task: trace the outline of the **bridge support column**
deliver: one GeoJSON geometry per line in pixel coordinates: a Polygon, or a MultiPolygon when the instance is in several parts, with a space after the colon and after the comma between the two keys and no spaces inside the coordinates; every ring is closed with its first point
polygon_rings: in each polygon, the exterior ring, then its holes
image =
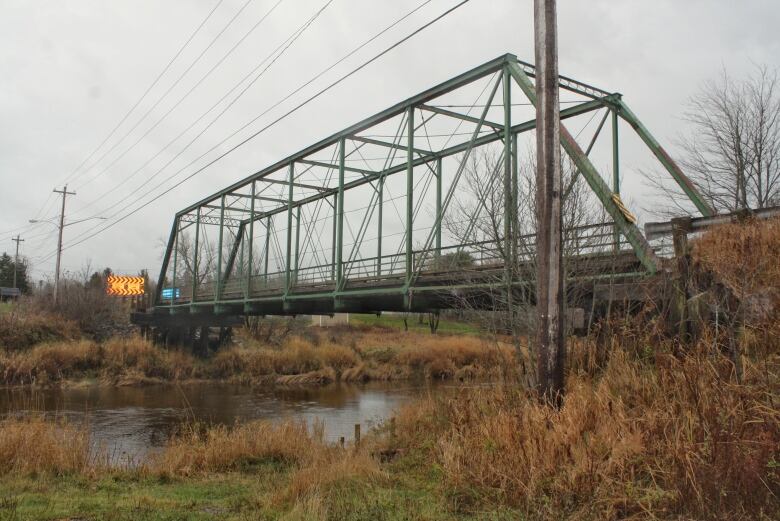
{"type": "Polygon", "coordinates": [[[344,216],[344,185],[345,163],[345,150],[346,144],[343,138],[339,142],[339,180],[337,196],[336,245],[336,263],[336,279],[335,292],[338,293],[342,289],[344,284],[343,277],[344,273],[343,268],[343,238],[344,216]]]}

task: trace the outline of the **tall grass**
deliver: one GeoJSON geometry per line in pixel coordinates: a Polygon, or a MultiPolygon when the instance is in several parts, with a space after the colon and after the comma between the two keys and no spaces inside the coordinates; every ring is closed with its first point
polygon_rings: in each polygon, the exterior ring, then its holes
{"type": "Polygon", "coordinates": [[[60,475],[87,472],[96,466],[96,460],[90,455],[89,436],[86,429],[69,425],[66,423],[47,420],[41,417],[30,417],[22,419],[9,419],[0,421],[0,474],[20,474],[25,475],[45,473],[60,475]]]}
{"type": "Polygon", "coordinates": [[[396,418],[394,433],[385,441],[392,447],[421,455],[428,464],[441,467],[447,484],[461,510],[483,510],[487,505],[504,504],[521,509],[529,519],[575,518],[580,519],[620,519],[658,516],[666,518],[754,519],[763,512],[767,519],[780,513],[780,412],[778,401],[780,360],[776,356],[759,364],[747,363],[743,383],[735,382],[731,361],[700,345],[700,350],[682,359],[664,355],[656,363],[635,358],[623,350],[615,351],[598,374],[569,374],[564,408],[557,410],[539,403],[534,396],[512,388],[465,390],[452,397],[429,398],[420,403],[404,407],[396,418]]]}
{"type": "Polygon", "coordinates": [[[39,311],[32,313],[15,305],[0,314],[0,349],[13,350],[22,350],[43,342],[70,340],[78,338],[80,334],[76,323],[66,319],[59,315],[39,311]]]}
{"type": "Polygon", "coordinates": [[[45,343],[26,350],[16,351],[0,351],[0,373],[4,385],[49,384],[75,378],[93,377],[103,378],[113,383],[127,384],[142,382],[146,379],[169,380],[188,378],[194,375],[194,358],[190,355],[175,351],[163,350],[140,338],[135,337],[127,339],[114,339],[102,344],[87,340],[65,342],[45,343]]]}

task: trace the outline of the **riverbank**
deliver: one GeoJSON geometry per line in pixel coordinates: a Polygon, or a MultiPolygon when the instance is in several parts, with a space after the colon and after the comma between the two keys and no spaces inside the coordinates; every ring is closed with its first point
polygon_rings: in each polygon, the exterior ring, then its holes
{"type": "Polygon", "coordinates": [[[680,359],[667,354],[671,345],[656,346],[655,357],[640,356],[642,344],[635,349],[615,351],[599,364],[591,351],[573,357],[565,406],[556,412],[515,386],[462,389],[427,397],[402,407],[392,420],[365,436],[359,446],[330,443],[323,439],[321,426],[290,422],[255,422],[231,426],[187,425],[160,451],[134,468],[112,468],[92,449],[83,429],[67,424],[55,424],[34,418],[0,423],[0,518],[15,519],[372,519],[489,520],[529,519],[690,519],[777,520],[780,490],[780,362],[776,354],[746,358],[742,382],[736,382],[730,361],[702,349],[680,359]]]}
{"type": "Polygon", "coordinates": [[[207,380],[252,385],[303,385],[380,380],[432,379],[449,380],[493,379],[503,376],[503,368],[514,366],[514,351],[509,345],[472,335],[455,335],[408,332],[368,326],[359,328],[346,327],[330,330],[308,330],[289,336],[277,344],[258,341],[245,334],[207,358],[199,358],[184,350],[164,349],[138,337],[116,338],[103,342],[88,340],[64,340],[41,343],[28,348],[0,350],[0,385],[9,386],[139,385],[207,380]]]}

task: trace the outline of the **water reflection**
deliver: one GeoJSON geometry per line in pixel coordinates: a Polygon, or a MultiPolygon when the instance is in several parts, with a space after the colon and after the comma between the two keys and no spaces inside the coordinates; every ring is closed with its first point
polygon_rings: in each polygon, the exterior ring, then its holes
{"type": "Polygon", "coordinates": [[[136,460],[155,448],[162,446],[184,421],[191,420],[228,425],[258,419],[278,420],[285,418],[302,419],[310,423],[316,420],[324,422],[326,438],[334,441],[343,436],[348,439],[353,435],[355,423],[360,423],[365,430],[389,417],[400,404],[424,393],[441,391],[442,386],[423,383],[392,383],[382,382],[357,385],[340,383],[322,387],[265,388],[261,389],[232,385],[201,383],[182,386],[112,387],[89,387],[45,390],[17,389],[0,389],[0,410],[4,415],[42,412],[80,424],[86,422],[95,445],[105,447],[115,460],[136,460]]]}

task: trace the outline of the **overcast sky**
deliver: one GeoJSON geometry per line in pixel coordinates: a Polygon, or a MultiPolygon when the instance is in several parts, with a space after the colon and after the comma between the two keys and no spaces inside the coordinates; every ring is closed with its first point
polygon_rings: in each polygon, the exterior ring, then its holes
{"type": "MultiPolygon", "coordinates": [[[[223,0],[184,52],[110,140],[82,167],[83,163],[130,109],[219,0],[0,0],[0,251],[13,252],[12,235],[22,233],[22,253],[32,260],[35,279],[52,277],[57,228],[51,224],[28,225],[29,219],[55,219],[59,204],[51,190],[69,180],[68,221],[113,215],[144,182],[149,188],[169,172],[175,172],[294,88],[408,11],[422,0],[333,0],[314,23],[216,123],[154,181],[147,181],[178,151],[174,145],[141,167],[215,102],[325,3],[321,0],[223,0]],[[272,8],[271,14],[183,101],[145,137],[141,137],[272,8]],[[238,16],[190,71],[185,70],[238,12],[238,16]],[[185,71],[183,78],[156,107],[152,106],[185,71]],[[132,131],[132,127],[148,111],[149,115],[132,131]]],[[[474,66],[508,52],[532,62],[532,0],[472,0],[468,4],[365,69],[231,155],[107,231],[64,251],[63,268],[74,272],[89,262],[94,269],[110,266],[120,273],[133,273],[144,267],[156,275],[161,257],[160,239],[167,236],[175,211],[346,126],[474,66]]],[[[638,116],[674,154],[674,139],[687,129],[681,115],[687,98],[724,68],[736,76],[749,73],[756,63],[780,67],[780,3],[775,0],[559,0],[560,72],[622,95],[638,116]]],[[[424,8],[311,87],[310,94],[453,5],[457,0],[431,0],[424,8]]],[[[649,161],[637,143],[628,143],[622,157],[629,202],[639,209],[651,195],[637,174],[649,161]]],[[[65,227],[65,243],[99,223],[95,220],[65,227]]],[[[273,119],[271,114],[255,123],[256,129],[273,119]]],[[[303,100],[306,92],[289,101],[303,100]]]]}

